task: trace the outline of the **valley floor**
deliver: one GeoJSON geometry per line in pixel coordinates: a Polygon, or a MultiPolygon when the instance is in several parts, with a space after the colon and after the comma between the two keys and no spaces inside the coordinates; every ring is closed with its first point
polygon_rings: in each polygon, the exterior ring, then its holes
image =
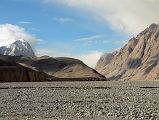
{"type": "Polygon", "coordinates": [[[27,83],[0,83],[0,120],[159,120],[159,82],[144,82],[140,81],[136,82],[112,82],[106,81],[94,82],[91,81],[87,82],[67,82],[27,83]]]}

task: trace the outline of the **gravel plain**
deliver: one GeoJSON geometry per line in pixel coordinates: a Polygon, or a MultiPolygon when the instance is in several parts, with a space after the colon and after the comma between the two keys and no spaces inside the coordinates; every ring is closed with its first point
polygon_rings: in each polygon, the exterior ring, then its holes
{"type": "Polygon", "coordinates": [[[30,83],[0,83],[0,120],[159,120],[159,82],[155,81],[148,82],[142,81],[128,82],[120,81],[122,82],[114,81],[113,82],[107,81],[102,81],[96,82],[91,81],[87,82],[52,82],[30,83]]]}

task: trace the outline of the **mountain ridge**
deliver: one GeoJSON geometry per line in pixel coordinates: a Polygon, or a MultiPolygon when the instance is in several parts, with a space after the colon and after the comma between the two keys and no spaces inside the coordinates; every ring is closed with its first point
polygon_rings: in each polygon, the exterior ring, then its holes
{"type": "Polygon", "coordinates": [[[70,77],[71,81],[74,77],[74,79],[85,78],[92,78],[98,80],[96,79],[102,80],[107,79],[102,75],[98,73],[98,72],[84,64],[83,62],[77,59],[61,57],[59,58],[45,57],[41,57],[33,58],[22,56],[16,56],[0,55],[0,60],[2,60],[8,62],[12,62],[17,63],[20,65],[33,70],[35,71],[39,71],[44,73],[50,76],[64,80],[67,78],[68,80],[70,77]]]}
{"type": "Polygon", "coordinates": [[[74,81],[83,80],[106,80],[106,78],[95,70],[89,67],[81,61],[77,59],[73,58],[62,57],[54,58],[48,56],[36,57],[29,43],[22,39],[16,41],[9,45],[0,47],[0,69],[1,77],[0,82],[20,82],[18,81],[25,82],[30,82],[51,81],[70,80],[74,81]]]}
{"type": "MultiPolygon", "coordinates": [[[[96,70],[100,73],[104,75],[110,80],[152,80],[159,79],[159,73],[157,69],[159,68],[158,57],[159,59],[159,25],[153,23],[143,31],[136,36],[129,40],[127,44],[122,48],[118,52],[113,58],[109,64],[106,64],[96,70]]],[[[97,66],[99,64],[98,62],[97,66]]]]}

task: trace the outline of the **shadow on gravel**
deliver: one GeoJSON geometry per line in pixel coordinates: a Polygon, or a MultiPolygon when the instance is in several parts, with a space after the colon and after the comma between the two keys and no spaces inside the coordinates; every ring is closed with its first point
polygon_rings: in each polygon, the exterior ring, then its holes
{"type": "Polygon", "coordinates": [[[159,87],[139,87],[141,88],[148,89],[155,88],[159,88],[159,87]]]}
{"type": "Polygon", "coordinates": [[[111,87],[0,87],[0,89],[31,89],[35,88],[44,89],[51,89],[49,88],[54,89],[111,89],[111,87]]]}

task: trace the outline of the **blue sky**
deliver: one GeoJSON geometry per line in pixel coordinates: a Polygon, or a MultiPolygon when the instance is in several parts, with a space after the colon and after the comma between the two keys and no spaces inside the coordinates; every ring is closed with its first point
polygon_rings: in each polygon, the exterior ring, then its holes
{"type": "MultiPolygon", "coordinates": [[[[37,40],[35,40],[34,49],[38,55],[42,55],[47,54],[54,57],[59,56],[64,56],[75,57],[82,60],[87,64],[93,68],[100,55],[105,52],[111,52],[120,48],[125,44],[128,39],[135,35],[135,31],[133,34],[133,25],[120,24],[116,24],[123,21],[118,20],[114,20],[112,16],[106,18],[105,21],[103,14],[107,15],[111,12],[102,12],[103,11],[97,8],[101,6],[91,6],[91,0],[87,0],[87,5],[83,2],[79,3],[75,0],[64,0],[64,2],[57,2],[57,0],[0,0],[0,24],[10,24],[18,26],[25,29],[24,31],[32,36],[37,40]],[[94,12],[94,8],[98,10],[94,12]],[[88,62],[91,60],[92,58],[92,62],[88,62]],[[102,14],[98,14],[101,12],[102,14]],[[119,21],[116,23],[114,22],[119,21]],[[87,9],[84,8],[87,7],[87,9]]],[[[92,0],[96,5],[97,0],[92,0]]],[[[147,24],[144,24],[142,27],[144,28],[147,24]]],[[[110,11],[109,10],[104,11],[110,11]]]]}

